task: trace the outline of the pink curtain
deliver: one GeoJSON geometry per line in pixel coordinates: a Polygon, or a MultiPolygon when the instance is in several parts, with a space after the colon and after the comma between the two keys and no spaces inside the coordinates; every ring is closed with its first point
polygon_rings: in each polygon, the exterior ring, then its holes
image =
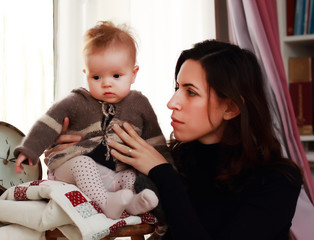
{"type": "Polygon", "coordinates": [[[267,91],[273,116],[274,125],[283,146],[285,153],[299,165],[304,171],[305,182],[299,198],[296,213],[293,222],[292,232],[298,240],[313,240],[314,232],[314,208],[312,203],[314,199],[314,186],[310,169],[307,159],[300,140],[292,105],[281,55],[279,38],[276,1],[272,0],[227,0],[228,7],[230,38],[231,42],[237,44],[243,48],[249,49],[257,55],[265,75],[267,82],[267,91]]]}

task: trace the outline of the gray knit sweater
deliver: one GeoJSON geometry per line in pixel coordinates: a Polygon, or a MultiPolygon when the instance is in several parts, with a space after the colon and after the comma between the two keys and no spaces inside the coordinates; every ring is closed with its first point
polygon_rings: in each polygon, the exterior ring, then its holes
{"type": "MultiPolygon", "coordinates": [[[[70,123],[67,134],[76,134],[82,137],[81,141],[49,158],[48,167],[50,171],[55,169],[68,160],[76,156],[89,154],[98,146],[102,144],[109,150],[106,140],[108,138],[121,142],[119,138],[112,129],[112,125],[116,123],[120,125],[124,122],[128,122],[133,126],[139,135],[158,150],[169,162],[171,158],[167,148],[165,139],[158,124],[157,118],[147,98],[138,91],[131,91],[127,97],[118,103],[114,104],[108,104],[94,99],[86,89],[80,88],[72,91],[67,97],[60,101],[55,103],[33,126],[30,131],[19,146],[14,151],[15,156],[22,152],[36,164],[43,151],[53,144],[60,134],[64,118],[69,117],[70,123]],[[107,121],[109,117],[111,121],[107,121]],[[109,124],[104,123],[109,122],[109,124]]],[[[116,160],[116,171],[124,170],[125,165],[116,160]]],[[[107,161],[109,158],[110,151],[108,151],[103,161],[107,161]]]]}

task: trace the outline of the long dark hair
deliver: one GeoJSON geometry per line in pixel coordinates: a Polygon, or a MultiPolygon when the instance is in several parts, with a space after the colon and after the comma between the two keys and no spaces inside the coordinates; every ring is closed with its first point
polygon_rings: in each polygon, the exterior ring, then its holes
{"type": "Polygon", "coordinates": [[[192,59],[200,62],[207,75],[206,77],[210,88],[214,89],[218,97],[231,99],[239,108],[241,113],[236,117],[229,121],[225,129],[221,143],[225,147],[236,147],[240,150],[230,158],[226,158],[228,162],[222,163],[222,168],[216,180],[231,186],[236,178],[257,167],[262,166],[271,166],[280,171],[292,181],[293,176],[281,166],[285,165],[293,168],[300,172],[299,168],[289,159],[285,159],[282,154],[282,148],[275,134],[272,124],[272,120],[264,88],[264,82],[263,75],[255,55],[249,51],[232,44],[212,40],[209,40],[195,44],[191,49],[183,51],[178,59],[175,71],[175,76],[176,82],[178,74],[183,63],[188,59],[192,59]]]}

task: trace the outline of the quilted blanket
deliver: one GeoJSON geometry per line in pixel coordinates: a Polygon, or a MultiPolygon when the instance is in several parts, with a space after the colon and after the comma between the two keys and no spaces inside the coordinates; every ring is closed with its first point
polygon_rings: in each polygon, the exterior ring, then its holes
{"type": "Polygon", "coordinates": [[[45,240],[45,231],[57,228],[69,239],[78,240],[101,239],[122,226],[143,223],[156,224],[157,221],[155,217],[149,213],[138,216],[131,216],[124,212],[120,219],[114,220],[107,218],[101,211],[98,206],[85,195],[74,185],[68,184],[61,182],[49,180],[41,180],[22,184],[11,188],[1,195],[0,200],[0,239],[45,240]]]}

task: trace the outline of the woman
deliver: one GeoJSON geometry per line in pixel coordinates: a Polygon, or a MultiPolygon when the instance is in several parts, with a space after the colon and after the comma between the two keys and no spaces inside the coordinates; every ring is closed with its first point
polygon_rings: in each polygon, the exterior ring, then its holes
{"type": "MultiPolygon", "coordinates": [[[[169,229],[164,239],[203,239],[224,240],[228,239],[255,240],[287,240],[302,181],[300,170],[292,161],[282,156],[281,147],[273,131],[270,113],[265,95],[262,74],[256,58],[252,53],[231,44],[214,41],[204,41],[185,51],[179,57],[175,71],[176,91],[167,106],[172,110],[172,123],[175,140],[171,143],[171,148],[178,172],[150,145],[137,135],[129,124],[124,124],[124,130],[116,125],[113,129],[128,146],[123,145],[111,140],[108,144],[114,149],[110,151],[117,159],[130,165],[151,178],[158,188],[161,203],[165,212],[169,229]]],[[[61,137],[60,142],[64,142],[61,137]]]]}

